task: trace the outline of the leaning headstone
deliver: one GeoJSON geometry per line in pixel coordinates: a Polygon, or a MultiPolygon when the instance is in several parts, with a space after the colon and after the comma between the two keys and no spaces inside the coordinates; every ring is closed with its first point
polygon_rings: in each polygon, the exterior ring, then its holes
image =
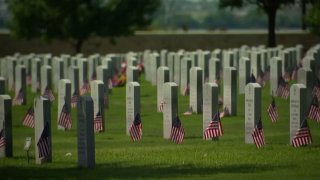
{"type": "Polygon", "coordinates": [[[26,93],[27,95],[26,78],[26,67],[23,65],[17,65],[15,68],[15,100],[16,98],[19,102],[18,98],[19,99],[23,100],[21,104],[25,105],[27,104],[26,93]]]}
{"type": "Polygon", "coordinates": [[[6,89],[5,84],[5,78],[4,77],[0,77],[0,95],[5,94],[5,87],[6,89]]]}
{"type": "Polygon", "coordinates": [[[60,81],[59,79],[58,94],[58,102],[57,121],[58,129],[69,130],[71,127],[71,118],[67,117],[70,115],[71,105],[71,83],[69,79],[61,79],[60,81]],[[65,119],[62,119],[61,121],[59,125],[59,123],[60,117],[65,119]]]}
{"type": "Polygon", "coordinates": [[[307,100],[305,97],[307,96],[306,86],[303,84],[293,84],[290,89],[290,143],[292,143],[292,140],[300,126],[306,119],[307,115],[307,111],[308,107],[307,100]]]}
{"type": "Polygon", "coordinates": [[[168,82],[164,84],[164,101],[163,120],[163,135],[164,139],[169,139],[170,137],[172,126],[172,122],[174,118],[178,115],[178,87],[176,83],[170,82],[168,82]]]}
{"type": "Polygon", "coordinates": [[[51,132],[51,118],[50,101],[47,99],[40,96],[39,96],[35,99],[34,106],[34,111],[35,132],[35,156],[36,164],[41,164],[52,161],[52,153],[51,132]]]}
{"type": "Polygon", "coordinates": [[[214,83],[214,82],[218,82],[220,80],[221,64],[220,60],[217,58],[211,58],[209,61],[209,82],[214,83]]]}
{"type": "Polygon", "coordinates": [[[43,65],[41,68],[41,93],[44,93],[46,89],[46,88],[50,88],[52,91],[52,71],[51,66],[47,65],[43,65]]]}
{"type": "Polygon", "coordinates": [[[236,115],[237,113],[237,70],[233,67],[227,67],[229,68],[224,68],[223,83],[223,97],[224,109],[228,110],[231,116],[232,115],[236,115]]]}
{"type": "Polygon", "coordinates": [[[138,68],[134,66],[128,66],[126,71],[127,75],[127,83],[130,82],[138,82],[138,68]]]}
{"type": "Polygon", "coordinates": [[[32,92],[36,92],[40,90],[40,80],[41,82],[40,76],[41,78],[40,73],[41,63],[40,59],[36,58],[34,59],[32,59],[31,68],[32,69],[31,74],[31,90],[32,92]]]}
{"type": "Polygon", "coordinates": [[[270,70],[270,95],[276,96],[276,94],[278,87],[279,78],[282,77],[282,60],[278,57],[274,57],[271,59],[270,70]]]}
{"type": "Polygon", "coordinates": [[[94,131],[93,122],[94,114],[93,101],[91,97],[89,96],[82,96],[79,100],[77,106],[77,117],[78,121],[77,126],[77,140],[78,144],[77,148],[78,152],[78,166],[80,167],[91,168],[95,167],[95,148],[94,131]]]}
{"type": "Polygon", "coordinates": [[[261,117],[261,98],[262,100],[261,91],[261,86],[257,83],[250,83],[246,85],[245,90],[245,143],[247,144],[251,144],[255,143],[253,142],[252,133],[256,125],[261,117]]]}
{"type": "Polygon", "coordinates": [[[169,68],[167,67],[162,66],[158,68],[157,73],[157,106],[158,106],[157,110],[158,112],[162,112],[163,102],[163,89],[164,83],[169,82],[169,68]]]}
{"type": "Polygon", "coordinates": [[[189,107],[191,107],[193,112],[198,113],[202,113],[202,103],[203,79],[203,70],[199,67],[192,67],[190,70],[190,102],[189,107]]]}
{"type": "Polygon", "coordinates": [[[99,80],[95,80],[91,81],[91,96],[93,101],[94,109],[94,128],[95,132],[104,132],[105,130],[105,125],[104,106],[104,85],[103,81],[99,80]]]}
{"type": "Polygon", "coordinates": [[[134,120],[135,115],[138,113],[140,113],[140,84],[137,82],[130,82],[125,86],[127,86],[126,91],[126,134],[129,135],[130,135],[129,131],[130,127],[134,120]]]}
{"type": "Polygon", "coordinates": [[[205,83],[203,87],[203,139],[204,137],[204,132],[208,125],[212,120],[213,116],[218,112],[219,105],[218,107],[218,101],[219,89],[217,84],[215,83],[205,83]]]}
{"type": "Polygon", "coordinates": [[[3,157],[12,157],[13,155],[13,145],[12,126],[12,104],[11,99],[9,95],[0,95],[0,135],[1,139],[0,148],[0,158],[3,157]]]}
{"type": "Polygon", "coordinates": [[[192,63],[190,58],[183,58],[181,62],[181,66],[180,83],[180,91],[182,95],[187,95],[186,91],[190,90],[189,89],[190,77],[190,70],[192,63]]]}
{"type": "Polygon", "coordinates": [[[245,57],[243,57],[240,59],[239,74],[239,94],[244,94],[245,88],[245,87],[250,81],[250,74],[251,76],[250,68],[251,70],[250,66],[250,62],[249,58],[245,57]]]}

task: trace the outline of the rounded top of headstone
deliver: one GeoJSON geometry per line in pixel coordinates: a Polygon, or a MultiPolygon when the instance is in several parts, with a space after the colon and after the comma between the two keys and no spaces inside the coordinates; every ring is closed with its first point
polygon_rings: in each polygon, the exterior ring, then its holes
{"type": "Polygon", "coordinates": [[[258,83],[249,83],[246,85],[246,89],[249,88],[261,88],[261,85],[258,83]]]}
{"type": "Polygon", "coordinates": [[[242,57],[241,56],[240,61],[250,61],[249,57],[242,57]]]}
{"type": "Polygon", "coordinates": [[[139,86],[141,85],[137,82],[128,82],[127,85],[130,86],[139,86]]]}
{"type": "Polygon", "coordinates": [[[51,69],[51,66],[49,65],[44,65],[40,68],[45,69],[51,69]]]}
{"type": "Polygon", "coordinates": [[[296,83],[298,84],[293,84],[291,85],[291,89],[296,88],[300,88],[298,89],[305,88],[307,87],[303,84],[298,83],[296,83]]]}
{"type": "Polygon", "coordinates": [[[158,71],[163,70],[168,70],[170,69],[166,66],[160,66],[158,69],[158,71]]]}
{"type": "Polygon", "coordinates": [[[204,84],[204,86],[217,87],[219,86],[217,85],[219,84],[215,83],[208,82],[204,84]]]}
{"type": "Polygon", "coordinates": [[[7,99],[11,99],[11,97],[10,96],[6,94],[2,94],[1,96],[0,94],[0,99],[7,100],[7,99]]]}
{"type": "Polygon", "coordinates": [[[58,81],[65,83],[70,83],[72,82],[68,79],[61,79],[58,81]]]}
{"type": "Polygon", "coordinates": [[[164,86],[176,86],[178,85],[174,82],[168,82],[164,83],[164,86]]]}

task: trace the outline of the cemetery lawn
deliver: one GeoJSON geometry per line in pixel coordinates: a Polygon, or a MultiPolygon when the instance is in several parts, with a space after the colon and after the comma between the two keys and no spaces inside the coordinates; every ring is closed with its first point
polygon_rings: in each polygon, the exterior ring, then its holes
{"type": "Polygon", "coordinates": [[[178,145],[162,138],[162,114],[156,112],[156,87],[145,81],[142,75],[140,79],[141,91],[141,115],[143,127],[143,134],[141,142],[133,142],[125,133],[125,87],[114,88],[110,97],[110,108],[105,110],[107,127],[106,133],[95,134],[96,167],[92,169],[77,168],[77,161],[76,110],[72,108],[73,126],[71,131],[65,132],[57,130],[57,100],[53,102],[51,109],[52,124],[53,162],[43,165],[36,165],[34,158],[34,134],[33,129],[22,126],[21,121],[32,102],[36,94],[28,93],[28,106],[13,107],[13,138],[14,158],[0,158],[0,179],[7,179],[132,179],[211,179],[215,178],[222,179],[268,179],[272,178],[279,179],[318,179],[320,175],[320,124],[313,121],[308,121],[314,142],[310,145],[302,148],[293,148],[289,143],[289,100],[276,98],[279,116],[279,121],[273,124],[265,112],[272,98],[268,95],[269,83],[263,88],[262,103],[262,119],[267,145],[259,150],[252,144],[244,144],[244,95],[238,95],[238,117],[226,117],[222,119],[224,134],[219,141],[203,141],[202,136],[202,115],[183,116],[183,114],[188,108],[188,97],[179,96],[179,115],[185,129],[186,135],[183,144],[178,145]],[[30,163],[27,162],[26,153],[23,149],[25,140],[29,135],[33,140],[30,152],[30,163]]]}

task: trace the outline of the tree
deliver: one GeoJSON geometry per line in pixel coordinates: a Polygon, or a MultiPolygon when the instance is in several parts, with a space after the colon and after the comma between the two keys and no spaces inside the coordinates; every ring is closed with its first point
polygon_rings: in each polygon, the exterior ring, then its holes
{"type": "Polygon", "coordinates": [[[291,4],[289,3],[294,3],[294,0],[220,0],[218,5],[222,8],[231,7],[237,7],[239,8],[245,6],[243,5],[251,4],[255,4],[260,8],[267,14],[268,18],[268,46],[271,47],[277,46],[276,45],[275,25],[276,23],[276,13],[279,8],[284,5],[291,4]]]}
{"type": "Polygon", "coordinates": [[[317,35],[320,36],[320,1],[318,1],[320,0],[316,1],[312,7],[307,15],[307,17],[306,19],[311,31],[312,32],[317,35]]]}
{"type": "Polygon", "coordinates": [[[12,17],[8,24],[10,31],[17,37],[23,39],[30,39],[39,37],[47,40],[58,39],[67,41],[75,48],[76,52],[80,52],[84,42],[93,36],[109,37],[112,42],[114,42],[116,37],[130,35],[132,35],[137,28],[146,28],[151,22],[153,13],[158,7],[161,1],[157,0],[65,0],[61,1],[53,0],[8,0],[7,3],[12,15],[12,17]]]}

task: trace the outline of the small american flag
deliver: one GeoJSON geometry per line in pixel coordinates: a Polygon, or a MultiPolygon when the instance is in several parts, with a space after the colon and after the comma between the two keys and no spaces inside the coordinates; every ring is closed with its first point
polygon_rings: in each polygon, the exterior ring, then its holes
{"type": "Polygon", "coordinates": [[[113,86],[112,80],[110,78],[108,81],[108,87],[109,91],[112,90],[113,86]]]}
{"type": "Polygon", "coordinates": [[[98,111],[94,119],[94,128],[95,132],[102,132],[103,130],[103,118],[100,112],[101,111],[98,111]]]}
{"type": "Polygon", "coordinates": [[[295,135],[292,140],[292,145],[295,147],[299,147],[305,145],[310,144],[312,143],[312,139],[310,131],[308,125],[306,118],[301,124],[300,128],[297,131],[295,135]]]}
{"type": "Polygon", "coordinates": [[[80,95],[83,95],[90,92],[90,86],[89,82],[85,81],[80,89],[80,95]]]}
{"type": "Polygon", "coordinates": [[[260,118],[254,129],[252,133],[253,140],[255,145],[256,145],[257,148],[261,148],[264,144],[265,146],[265,140],[262,124],[261,118],[260,118]]]}
{"type": "Polygon", "coordinates": [[[74,108],[77,106],[78,96],[77,90],[76,89],[72,95],[71,100],[71,107],[74,108]]]}
{"type": "Polygon", "coordinates": [[[309,112],[308,117],[309,119],[314,120],[318,122],[320,121],[320,112],[319,103],[317,97],[314,95],[313,99],[311,103],[309,112]]]}
{"type": "Polygon", "coordinates": [[[186,85],[184,89],[182,94],[183,96],[187,96],[189,93],[189,85],[190,84],[186,85]]]}
{"type": "Polygon", "coordinates": [[[282,98],[287,99],[289,96],[290,91],[289,89],[289,85],[281,76],[278,83],[277,95],[278,96],[282,98]]]}
{"type": "Polygon", "coordinates": [[[137,113],[135,116],[134,120],[129,129],[129,133],[131,137],[132,141],[136,141],[141,139],[142,135],[142,126],[140,113],[137,113]]]}
{"type": "Polygon", "coordinates": [[[31,128],[34,128],[34,110],[32,106],[28,109],[28,110],[22,122],[23,125],[31,128]]]}
{"type": "Polygon", "coordinates": [[[159,105],[159,109],[158,107],[159,112],[163,112],[164,104],[164,102],[162,100],[159,105]]]}
{"type": "Polygon", "coordinates": [[[207,128],[205,129],[204,134],[204,138],[206,139],[215,138],[223,135],[223,131],[222,126],[220,119],[220,114],[219,109],[218,111],[214,116],[212,120],[209,124],[207,128]]]}
{"type": "Polygon", "coordinates": [[[291,80],[297,80],[297,77],[299,66],[296,66],[293,71],[291,76],[291,80]]]}
{"type": "Polygon", "coordinates": [[[49,99],[51,102],[55,100],[55,98],[51,89],[47,86],[42,96],[45,98],[49,99]]]}
{"type": "Polygon", "coordinates": [[[317,78],[316,82],[313,87],[312,94],[317,96],[318,100],[320,100],[320,83],[318,79],[317,78]]]}
{"type": "Polygon", "coordinates": [[[50,152],[49,139],[49,123],[46,123],[45,127],[44,128],[40,138],[38,142],[37,141],[37,146],[39,154],[39,158],[44,158],[48,156],[50,152]]]}
{"type": "Polygon", "coordinates": [[[174,142],[178,144],[181,144],[183,142],[185,133],[184,130],[184,129],[178,116],[176,116],[176,119],[175,117],[172,123],[172,126],[170,138],[172,142],[174,142]]]}
{"type": "Polygon", "coordinates": [[[24,102],[23,95],[24,95],[23,92],[22,88],[21,88],[18,93],[15,97],[12,102],[13,105],[20,105],[24,102]]]}
{"type": "Polygon", "coordinates": [[[5,141],[4,130],[3,128],[0,132],[0,148],[5,146],[5,141]]]}
{"type": "Polygon", "coordinates": [[[262,70],[260,70],[256,81],[258,82],[256,83],[259,83],[262,87],[265,86],[264,73],[262,70]]]}
{"type": "Polygon", "coordinates": [[[65,128],[65,130],[70,130],[72,125],[71,116],[70,111],[66,103],[63,106],[63,107],[61,111],[58,123],[59,125],[65,128]]]}
{"type": "Polygon", "coordinates": [[[278,119],[278,114],[276,106],[274,97],[272,97],[272,101],[269,106],[267,110],[267,112],[272,122],[276,122],[278,119]]]}

